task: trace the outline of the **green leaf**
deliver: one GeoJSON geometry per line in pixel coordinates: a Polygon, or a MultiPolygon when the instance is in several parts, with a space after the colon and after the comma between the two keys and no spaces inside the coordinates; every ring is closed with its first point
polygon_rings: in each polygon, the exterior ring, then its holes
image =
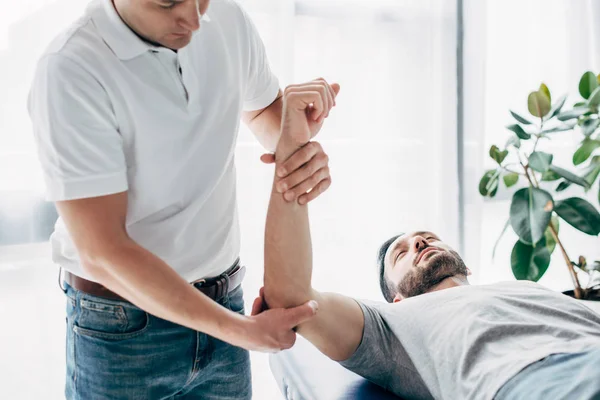
{"type": "Polygon", "coordinates": [[[512,172],[503,176],[503,179],[506,186],[508,188],[515,185],[518,182],[519,178],[519,174],[517,173],[512,172]]]}
{"type": "Polygon", "coordinates": [[[531,125],[532,123],[532,122],[518,114],[510,110],[509,110],[511,114],[518,122],[523,124],[526,125],[531,125]]]}
{"type": "Polygon", "coordinates": [[[519,137],[515,135],[511,135],[507,141],[505,147],[507,148],[512,145],[513,146],[518,149],[521,145],[521,141],[519,137]]]}
{"type": "Polygon", "coordinates": [[[584,136],[588,137],[592,134],[593,134],[600,124],[600,119],[596,118],[590,118],[583,122],[581,126],[581,130],[584,135],[584,136]]]}
{"type": "Polygon", "coordinates": [[[555,249],[557,243],[552,233],[550,226],[551,225],[554,227],[557,234],[559,233],[559,218],[555,215],[553,214],[549,225],[545,232],[544,236],[545,238],[547,247],[550,254],[552,254],[555,249]]]}
{"type": "Polygon", "coordinates": [[[517,135],[519,139],[521,139],[525,140],[530,139],[531,135],[530,133],[525,132],[521,126],[517,124],[513,124],[506,127],[508,129],[512,131],[517,135]]]}
{"type": "Polygon", "coordinates": [[[502,231],[497,239],[493,248],[492,256],[492,260],[496,259],[495,258],[496,251],[499,244],[507,229],[510,224],[510,219],[508,219],[505,224],[502,231]]]}
{"type": "MultiPolygon", "coordinates": [[[[590,187],[593,186],[593,185],[600,174],[600,164],[595,164],[593,161],[586,169],[583,178],[586,180],[590,187]]],[[[600,158],[600,156],[596,156],[596,157],[600,158]]]]}
{"type": "Polygon", "coordinates": [[[588,264],[586,270],[587,272],[596,271],[600,272],[600,261],[595,261],[592,263],[588,264]]]}
{"type": "Polygon", "coordinates": [[[584,115],[592,110],[588,107],[587,106],[583,107],[580,107],[574,108],[571,110],[565,111],[558,114],[557,117],[560,121],[566,121],[571,119],[578,118],[583,115],[584,115]]]}
{"type": "Polygon", "coordinates": [[[500,151],[499,148],[495,145],[493,145],[490,149],[489,153],[491,158],[495,160],[500,166],[508,154],[508,150],[500,151]]]}
{"type": "Polygon", "coordinates": [[[565,221],[575,228],[587,234],[597,236],[600,232],[600,215],[593,205],[581,198],[573,197],[557,202],[555,206],[556,213],[565,221]]]}
{"type": "Polygon", "coordinates": [[[591,94],[588,100],[588,105],[591,107],[598,107],[596,106],[600,105],[600,87],[597,87],[591,94]]]}
{"type": "Polygon", "coordinates": [[[549,168],[552,163],[553,155],[541,151],[537,151],[532,153],[529,157],[529,166],[536,171],[541,172],[546,172],[549,168]]]}
{"type": "Polygon", "coordinates": [[[561,178],[561,176],[555,172],[550,170],[548,170],[542,174],[541,180],[544,181],[555,181],[561,178]]]}
{"type": "Polygon", "coordinates": [[[482,196],[487,197],[494,197],[498,189],[499,183],[499,172],[496,170],[488,170],[484,175],[480,181],[479,187],[479,191],[482,196]]]}
{"type": "Polygon", "coordinates": [[[553,127],[551,128],[545,129],[540,133],[544,134],[560,132],[573,130],[573,128],[577,125],[577,121],[569,121],[571,122],[561,124],[553,127]]]}
{"type": "Polygon", "coordinates": [[[564,105],[567,98],[567,96],[563,95],[555,102],[550,111],[544,118],[544,122],[549,120],[553,118],[560,113],[561,110],[564,105]]]}
{"type": "Polygon", "coordinates": [[[540,93],[544,94],[547,98],[549,103],[551,103],[552,100],[550,91],[548,87],[543,83],[541,83],[539,90],[540,93]]]}
{"type": "Polygon", "coordinates": [[[573,165],[579,165],[586,161],[597,148],[600,147],[600,140],[594,140],[586,138],[582,143],[578,150],[574,153],[573,158],[573,165]]]}
{"type": "Polygon", "coordinates": [[[538,281],[544,274],[548,268],[550,263],[551,257],[544,238],[534,247],[528,244],[517,241],[511,253],[511,265],[513,274],[517,280],[525,280],[538,281]]]}
{"type": "Polygon", "coordinates": [[[579,87],[579,92],[583,98],[588,99],[593,91],[599,86],[598,80],[596,76],[593,72],[589,71],[583,74],[580,80],[579,87]]]}
{"type": "Polygon", "coordinates": [[[573,105],[574,108],[585,107],[587,106],[587,101],[580,101],[582,102],[578,102],[573,105]]]}
{"type": "Polygon", "coordinates": [[[557,192],[561,192],[565,190],[570,187],[572,183],[566,180],[562,181],[557,186],[555,190],[557,192]]]}
{"type": "Polygon", "coordinates": [[[553,199],[549,193],[537,188],[529,187],[521,189],[514,194],[510,210],[510,216],[511,226],[522,242],[532,245],[539,242],[543,238],[545,229],[550,221],[553,208],[553,199]]]}
{"type": "MultiPolygon", "coordinates": [[[[569,171],[555,165],[551,165],[549,169],[564,178],[571,183],[574,183],[583,187],[588,190],[590,186],[585,179],[580,177],[569,171]]],[[[561,186],[559,183],[559,187],[557,187],[556,191],[561,191],[567,188],[570,184],[559,190],[561,186]]]]}
{"type": "Polygon", "coordinates": [[[530,113],[534,116],[541,118],[548,114],[551,108],[550,102],[547,96],[541,92],[537,91],[538,92],[533,92],[529,94],[528,101],[528,109],[530,113]]]}

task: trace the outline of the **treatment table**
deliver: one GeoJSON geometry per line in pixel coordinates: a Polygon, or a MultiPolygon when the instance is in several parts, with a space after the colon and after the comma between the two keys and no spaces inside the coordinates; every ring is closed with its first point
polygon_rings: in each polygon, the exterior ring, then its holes
{"type": "Polygon", "coordinates": [[[296,343],[292,349],[270,356],[270,367],[285,400],[397,400],[401,399],[343,367],[322,354],[307,340],[298,336],[296,343]]]}

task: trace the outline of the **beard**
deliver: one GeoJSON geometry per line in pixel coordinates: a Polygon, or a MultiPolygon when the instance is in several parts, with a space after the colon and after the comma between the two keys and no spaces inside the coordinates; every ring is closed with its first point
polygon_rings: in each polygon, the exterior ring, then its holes
{"type": "Polygon", "coordinates": [[[397,292],[401,294],[405,298],[417,296],[427,292],[447,278],[459,275],[468,276],[468,270],[464,262],[458,253],[452,250],[448,250],[431,257],[428,263],[422,268],[413,268],[406,274],[398,285],[397,292]]]}

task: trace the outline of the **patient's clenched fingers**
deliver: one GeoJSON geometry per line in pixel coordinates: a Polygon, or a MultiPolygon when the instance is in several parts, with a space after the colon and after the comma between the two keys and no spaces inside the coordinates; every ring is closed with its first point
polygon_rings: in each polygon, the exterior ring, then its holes
{"type": "Polygon", "coordinates": [[[307,105],[312,104],[312,105],[309,109],[308,113],[313,121],[320,121],[329,111],[330,107],[328,89],[322,84],[320,84],[315,82],[309,85],[300,86],[286,89],[287,96],[306,94],[317,94],[313,99],[309,99],[307,105]]]}
{"type": "Polygon", "coordinates": [[[322,151],[321,145],[317,142],[310,142],[305,145],[280,166],[277,171],[277,175],[281,178],[283,178],[294,172],[302,166],[310,161],[317,153],[322,151]]]}
{"type": "Polygon", "coordinates": [[[302,205],[309,203],[323,193],[330,187],[331,183],[331,177],[328,177],[320,182],[319,184],[308,193],[301,195],[298,200],[298,203],[302,205]]]}

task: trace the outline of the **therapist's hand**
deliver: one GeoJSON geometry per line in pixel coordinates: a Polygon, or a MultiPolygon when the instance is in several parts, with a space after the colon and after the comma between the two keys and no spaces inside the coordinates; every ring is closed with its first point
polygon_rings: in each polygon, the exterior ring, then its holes
{"type": "MultiPolygon", "coordinates": [[[[297,200],[299,204],[306,204],[316,198],[328,189],[331,184],[331,179],[329,167],[329,157],[318,142],[309,142],[298,150],[294,155],[277,168],[276,172],[278,177],[278,181],[276,185],[276,189],[279,193],[283,193],[284,199],[289,202],[297,200]]],[[[273,163],[273,155],[269,154],[261,156],[261,160],[266,163],[273,163]]]]}
{"type": "MultiPolygon", "coordinates": [[[[302,124],[308,136],[304,141],[305,145],[296,151],[291,157],[278,167],[276,172],[278,179],[276,190],[284,195],[284,199],[289,202],[297,200],[299,204],[306,204],[313,200],[328,189],[331,184],[331,179],[328,162],[329,158],[318,142],[306,142],[314,137],[321,129],[324,119],[328,117],[331,110],[335,105],[335,99],[340,90],[340,86],[336,84],[329,85],[323,78],[305,84],[288,86],[283,94],[286,100],[294,98],[297,107],[305,101],[311,103],[295,110],[301,112],[305,120],[302,124]]],[[[275,154],[265,154],[260,159],[265,163],[270,164],[275,162],[275,154]]]]}
{"type": "Polygon", "coordinates": [[[295,344],[296,338],[296,334],[294,328],[304,322],[308,321],[316,315],[318,308],[316,301],[310,301],[300,306],[286,309],[280,308],[267,310],[263,303],[264,292],[261,288],[261,295],[254,302],[251,316],[247,317],[248,321],[245,325],[245,343],[235,343],[235,344],[246,349],[251,350],[272,353],[291,348],[295,344]]]}

